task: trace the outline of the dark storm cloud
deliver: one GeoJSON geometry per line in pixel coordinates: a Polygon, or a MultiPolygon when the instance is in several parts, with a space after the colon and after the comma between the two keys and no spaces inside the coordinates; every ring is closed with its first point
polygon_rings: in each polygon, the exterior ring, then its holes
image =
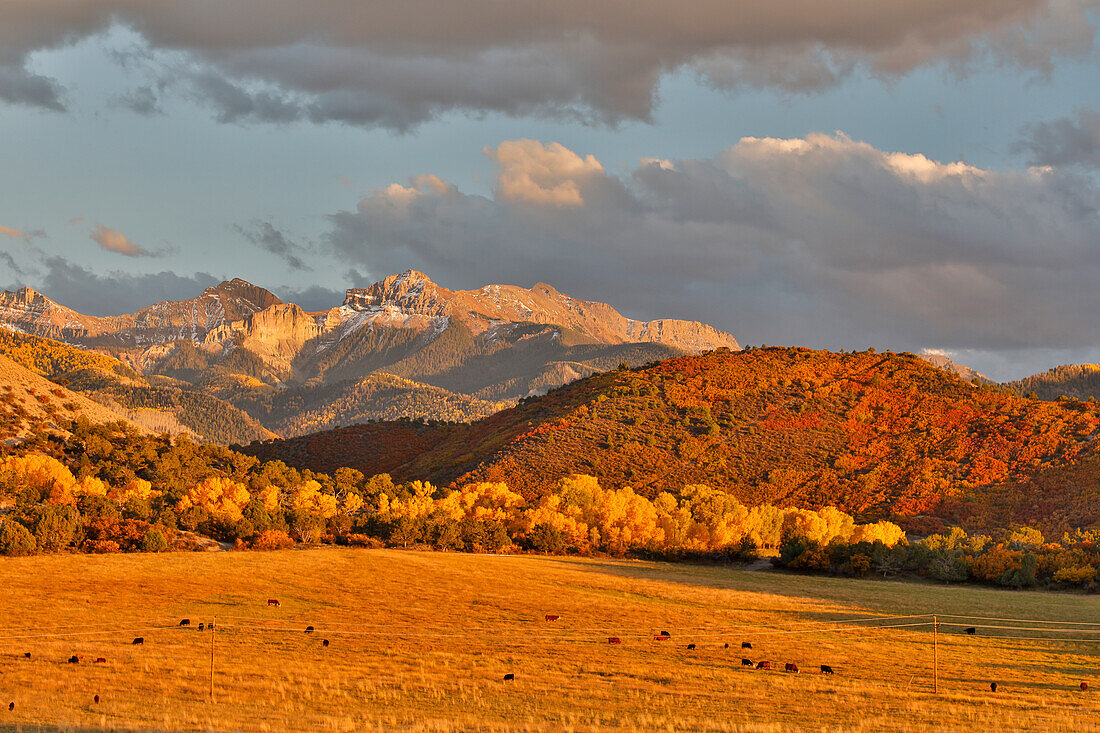
{"type": "Polygon", "coordinates": [[[1085,109],[1078,111],[1074,119],[1064,118],[1025,126],[1023,138],[1015,147],[1016,152],[1028,153],[1030,164],[1035,165],[1092,168],[1100,168],[1100,111],[1085,109]]]}
{"type": "Polygon", "coordinates": [[[310,250],[292,241],[281,231],[275,228],[271,223],[264,221],[255,221],[249,229],[236,225],[232,228],[254,245],[280,258],[290,267],[297,270],[313,270],[301,257],[310,255],[310,250]]]}
{"type": "Polygon", "coordinates": [[[9,0],[0,33],[0,97],[57,109],[60,105],[56,86],[22,71],[27,53],[104,31],[113,24],[127,25],[145,38],[150,58],[161,58],[163,74],[213,106],[218,119],[234,122],[304,120],[405,128],[449,110],[576,116],[593,120],[648,119],[660,76],[680,68],[695,71],[716,88],[771,87],[800,91],[831,86],[859,67],[889,77],[930,63],[944,63],[960,71],[989,59],[1047,72],[1058,55],[1086,53],[1094,33],[1086,13],[1098,0],[836,0],[827,3],[796,0],[690,0],[673,4],[663,0],[535,0],[446,2],[442,0],[331,0],[319,4],[293,0],[228,0],[217,4],[192,0],[9,0]]]}
{"type": "Polygon", "coordinates": [[[37,282],[27,283],[52,299],[81,313],[92,315],[115,315],[134,312],[157,302],[168,300],[179,301],[197,296],[207,287],[217,284],[221,280],[207,273],[197,272],[189,276],[166,271],[157,273],[136,274],[117,271],[104,274],[95,273],[60,257],[48,257],[42,262],[45,272],[37,282]]]}
{"type": "Polygon", "coordinates": [[[25,71],[21,64],[5,65],[0,55],[0,100],[7,103],[35,107],[59,112],[65,110],[60,86],[51,79],[25,71]]]}
{"type": "Polygon", "coordinates": [[[326,310],[341,305],[344,301],[346,293],[342,290],[334,290],[318,286],[313,286],[305,288],[296,288],[285,286],[276,290],[280,298],[285,302],[293,303],[310,312],[326,310]]]}
{"type": "Polygon", "coordinates": [[[965,348],[992,350],[1087,347],[1100,344],[1100,292],[1092,285],[1100,274],[1100,193],[1089,180],[1054,170],[993,171],[880,150],[838,134],[787,140],[746,138],[711,160],[644,161],[626,179],[607,174],[595,159],[533,141],[510,141],[488,152],[500,165],[494,197],[472,196],[431,175],[375,191],[351,210],[334,214],[327,244],[337,257],[374,275],[412,267],[439,274],[448,287],[475,287],[499,281],[530,285],[541,279],[579,297],[610,302],[634,317],[675,317],[705,320],[734,332],[742,341],[815,345],[965,348]]]}

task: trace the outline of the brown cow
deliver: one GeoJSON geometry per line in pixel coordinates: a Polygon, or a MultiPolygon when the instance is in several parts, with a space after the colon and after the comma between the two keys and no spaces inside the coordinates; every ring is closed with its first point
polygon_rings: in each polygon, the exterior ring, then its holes
{"type": "Polygon", "coordinates": [[[608,639],[608,643],[611,644],[620,644],[622,643],[620,638],[618,637],[609,637],[608,639]]]}
{"type": "Polygon", "coordinates": [[[106,659],[102,657],[98,657],[97,659],[96,657],[95,663],[100,664],[106,663],[106,659]]]}
{"type": "Polygon", "coordinates": [[[1080,690],[1083,691],[1087,691],[1088,689],[1088,683],[1086,682],[1081,682],[1080,685],[1080,690]]]}
{"type": "Polygon", "coordinates": [[[785,663],[785,671],[787,672],[798,673],[799,671],[797,664],[793,663],[785,663]]]}
{"type": "Polygon", "coordinates": [[[741,666],[746,667],[752,667],[755,665],[754,664],[751,660],[746,658],[742,658],[741,661],[741,666]]]}
{"type": "Polygon", "coordinates": [[[267,607],[276,606],[274,607],[279,607],[282,605],[278,599],[267,599],[267,607]]]}
{"type": "Polygon", "coordinates": [[[666,641],[670,639],[670,637],[668,636],[663,635],[659,635],[654,637],[655,642],[656,641],[666,641]]]}
{"type": "Polygon", "coordinates": [[[756,664],[756,669],[771,669],[770,661],[761,661],[756,664]]]}
{"type": "Polygon", "coordinates": [[[831,675],[834,674],[834,670],[828,665],[823,664],[819,666],[822,674],[827,674],[831,675]]]}
{"type": "Polygon", "coordinates": [[[545,617],[545,621],[550,622],[558,621],[560,619],[560,615],[546,614],[545,617]]]}

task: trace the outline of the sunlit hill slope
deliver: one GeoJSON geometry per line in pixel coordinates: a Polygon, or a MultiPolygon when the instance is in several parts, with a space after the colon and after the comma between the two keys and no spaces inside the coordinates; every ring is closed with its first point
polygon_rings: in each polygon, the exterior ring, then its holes
{"type": "Polygon", "coordinates": [[[1080,401],[1045,402],[1021,398],[1005,389],[968,383],[909,354],[835,353],[793,348],[764,348],[676,358],[635,369],[621,369],[589,377],[474,423],[462,425],[372,424],[247,447],[246,452],[324,471],[348,464],[371,474],[386,470],[402,478],[421,478],[443,483],[479,480],[503,481],[530,498],[548,492],[559,477],[571,473],[590,473],[609,485],[628,485],[648,496],[697,482],[723,488],[745,503],[813,507],[833,504],[864,519],[890,517],[914,529],[932,529],[951,521],[978,528],[1023,521],[1052,529],[1100,525],[1100,469],[1096,449],[1100,407],[1080,401]]]}

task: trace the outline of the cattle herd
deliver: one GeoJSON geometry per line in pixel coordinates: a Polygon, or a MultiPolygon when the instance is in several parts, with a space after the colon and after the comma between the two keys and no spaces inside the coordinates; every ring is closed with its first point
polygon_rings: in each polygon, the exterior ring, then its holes
{"type": "MultiPolygon", "coordinates": [[[[760,660],[754,663],[750,658],[742,657],[739,664],[743,667],[759,670],[770,670],[772,666],[770,660],[760,660]]],[[[671,634],[667,631],[661,631],[652,638],[658,642],[666,642],[671,640],[671,634]]],[[[786,662],[784,668],[786,673],[800,673],[797,663],[786,662]]],[[[835,673],[832,665],[820,664],[820,674],[831,675],[835,673]]],[[[66,660],[71,664],[79,664],[85,657],[81,654],[74,654],[66,660]]],[[[544,618],[546,622],[558,622],[562,617],[557,614],[545,614],[544,618]]],[[[198,631],[214,630],[214,622],[198,624],[198,631]]],[[[267,599],[267,607],[282,607],[279,599],[267,599]]],[[[610,636],[607,644],[619,645],[623,643],[620,637],[610,636]]],[[[740,645],[741,650],[753,650],[753,644],[748,641],[742,641],[740,645]]],[[[191,619],[187,618],[179,620],[178,627],[191,627],[191,619]]],[[[508,673],[502,677],[505,682],[515,681],[515,673],[508,673]]],[[[135,637],[131,645],[143,645],[145,641],[144,637],[135,637]]],[[[991,682],[988,689],[995,694],[998,689],[998,682],[991,682]]],[[[969,627],[962,630],[965,634],[972,635],[976,634],[976,628],[969,627]]],[[[697,643],[688,643],[685,648],[691,652],[697,649],[697,643]]],[[[312,634],[316,629],[310,624],[304,630],[306,634],[312,634]]],[[[106,657],[97,657],[94,663],[103,664],[107,663],[106,657]]],[[[1088,690],[1088,684],[1081,681],[1079,689],[1083,692],[1088,690]]],[[[15,710],[15,701],[8,704],[9,713],[15,710]]],[[[32,653],[28,651],[23,654],[24,659],[32,659],[32,653]]],[[[329,639],[324,639],[321,644],[327,648],[330,644],[329,639]]],[[[722,649],[730,649],[730,643],[723,643],[722,649]]],[[[95,704],[101,702],[98,693],[94,698],[95,704]]]]}

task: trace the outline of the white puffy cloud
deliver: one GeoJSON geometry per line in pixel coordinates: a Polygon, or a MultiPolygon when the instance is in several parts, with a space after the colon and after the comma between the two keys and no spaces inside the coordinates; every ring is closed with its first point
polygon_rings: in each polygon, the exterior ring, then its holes
{"type": "MultiPolygon", "coordinates": [[[[959,70],[990,59],[1048,72],[1056,57],[1089,51],[1094,33],[1087,12],[1098,0],[834,0],[830,2],[694,0],[683,1],[497,0],[328,0],[322,3],[284,0],[6,0],[0,32],[0,99],[60,110],[65,100],[56,82],[35,74],[26,64],[29,53],[103,32],[114,24],[131,28],[145,39],[147,55],[162,67],[161,84],[180,85],[212,106],[218,119],[235,122],[312,120],[406,128],[449,110],[578,116],[595,120],[647,119],[661,75],[680,69],[694,71],[716,88],[731,90],[746,86],[806,90],[832,85],[860,67],[881,76],[895,76],[928,64],[946,63],[959,70]]],[[[128,102],[142,112],[156,111],[158,101],[148,87],[128,102]]]]}
{"type": "Polygon", "coordinates": [[[483,151],[498,164],[496,195],[503,200],[561,207],[584,206],[582,188],[604,177],[604,167],[592,154],[582,157],[556,142],[545,145],[537,140],[522,139],[502,142],[496,149],[487,148],[483,151]]]}
{"type": "MultiPolygon", "coordinates": [[[[678,160],[645,159],[627,177],[610,176],[594,158],[579,167],[594,178],[576,188],[583,207],[510,194],[499,184],[493,197],[466,194],[452,185],[393,187],[369,194],[354,210],[333,214],[326,245],[343,261],[376,274],[413,267],[439,275],[449,287],[474,287],[497,281],[531,284],[541,279],[577,296],[611,302],[635,317],[668,316],[706,320],[735,333],[745,343],[794,343],[820,346],[975,349],[988,353],[1038,349],[1082,349],[1100,345],[1100,294],[1092,285],[1100,274],[1100,193],[1090,180],[1054,169],[988,170],[956,162],[938,162],[918,154],[883,151],[840,134],[811,134],[802,139],[745,138],[713,158],[678,160]]],[[[569,151],[520,140],[519,149],[549,154],[553,161],[587,161],[569,151]]],[[[569,175],[536,177],[533,191],[553,191],[569,175]]],[[[502,175],[515,160],[500,156],[501,144],[493,153],[502,175]]]]}

